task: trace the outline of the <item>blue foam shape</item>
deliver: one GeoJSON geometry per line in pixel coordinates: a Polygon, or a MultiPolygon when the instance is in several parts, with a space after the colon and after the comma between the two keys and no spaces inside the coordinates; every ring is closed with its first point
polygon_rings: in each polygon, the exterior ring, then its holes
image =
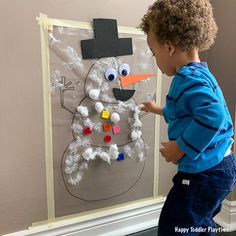
{"type": "Polygon", "coordinates": [[[124,160],[124,153],[119,153],[117,159],[117,161],[120,161],[124,160]]]}

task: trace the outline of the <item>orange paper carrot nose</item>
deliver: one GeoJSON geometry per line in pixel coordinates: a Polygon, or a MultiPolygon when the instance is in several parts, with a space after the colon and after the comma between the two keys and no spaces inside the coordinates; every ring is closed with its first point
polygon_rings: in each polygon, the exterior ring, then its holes
{"type": "Polygon", "coordinates": [[[135,83],[141,80],[142,80],[146,79],[155,75],[156,74],[139,74],[135,75],[130,75],[122,77],[120,79],[122,87],[126,87],[135,83]]]}

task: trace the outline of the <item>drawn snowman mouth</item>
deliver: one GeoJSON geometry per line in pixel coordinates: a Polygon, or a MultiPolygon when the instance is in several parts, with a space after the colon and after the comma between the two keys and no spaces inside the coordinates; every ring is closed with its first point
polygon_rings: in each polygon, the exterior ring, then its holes
{"type": "Polygon", "coordinates": [[[113,92],[114,96],[116,99],[117,100],[122,101],[126,101],[128,100],[134,95],[135,91],[136,90],[130,90],[117,88],[113,88],[113,92]]]}

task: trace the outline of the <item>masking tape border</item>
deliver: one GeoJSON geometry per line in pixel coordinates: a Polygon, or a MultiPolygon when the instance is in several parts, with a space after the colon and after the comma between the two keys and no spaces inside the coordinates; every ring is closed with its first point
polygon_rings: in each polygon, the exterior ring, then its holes
{"type": "MultiPolygon", "coordinates": [[[[42,24],[42,20],[44,24],[47,25],[49,30],[53,30],[52,29],[53,26],[57,26],[73,28],[85,29],[89,30],[93,30],[92,23],[89,22],[77,21],[70,20],[58,19],[49,18],[45,15],[41,13],[40,12],[40,17],[36,17],[36,18],[40,25],[42,24]]],[[[132,27],[118,26],[118,31],[119,33],[130,34],[140,35],[144,35],[144,34],[140,29],[132,27]]]]}
{"type": "Polygon", "coordinates": [[[50,75],[49,56],[48,33],[49,28],[48,19],[46,15],[40,13],[40,17],[37,19],[40,26],[41,44],[42,65],[43,87],[44,112],[44,121],[45,143],[46,175],[47,202],[47,207],[48,219],[55,219],[55,213],[54,190],[53,167],[53,155],[52,132],[52,123],[51,106],[50,75]]]}
{"type": "MultiPolygon", "coordinates": [[[[155,139],[154,144],[155,142],[154,157],[154,178],[153,195],[154,197],[158,197],[159,187],[159,167],[160,161],[159,163],[160,156],[159,152],[160,142],[160,124],[161,120],[160,115],[156,115],[155,118],[155,139]]],[[[155,65],[156,78],[157,82],[156,86],[156,102],[157,104],[161,104],[161,85],[162,87],[161,78],[161,72],[157,66],[155,65]]]]}

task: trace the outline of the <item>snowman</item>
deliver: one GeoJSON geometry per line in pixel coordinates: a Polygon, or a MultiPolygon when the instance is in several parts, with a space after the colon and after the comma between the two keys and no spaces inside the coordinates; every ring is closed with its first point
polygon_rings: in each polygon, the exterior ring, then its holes
{"type": "Polygon", "coordinates": [[[145,156],[146,146],[142,136],[140,115],[141,110],[133,97],[136,92],[133,87],[133,83],[150,78],[153,74],[134,74],[129,66],[121,56],[133,55],[132,38],[118,38],[117,24],[116,20],[106,19],[94,19],[93,22],[95,39],[81,40],[81,47],[82,55],[84,60],[95,60],[88,72],[84,81],[84,98],[79,102],[75,111],[72,111],[65,106],[64,101],[64,96],[67,90],[73,90],[74,88],[70,87],[71,82],[67,83],[64,76],[61,82],[63,86],[60,88],[61,106],[68,111],[73,114],[72,127],[73,140],[68,145],[64,152],[61,162],[61,169],[65,187],[72,196],[85,201],[96,201],[109,199],[118,196],[127,192],[138,182],[143,172],[145,165],[145,156]],[[120,175],[121,169],[124,174],[120,175]]]}

